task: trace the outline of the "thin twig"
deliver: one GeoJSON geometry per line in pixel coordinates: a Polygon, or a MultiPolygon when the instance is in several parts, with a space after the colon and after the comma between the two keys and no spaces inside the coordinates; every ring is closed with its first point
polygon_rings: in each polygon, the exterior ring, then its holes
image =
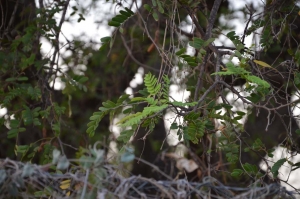
{"type": "Polygon", "coordinates": [[[133,55],[131,50],[127,44],[125,39],[123,35],[121,35],[121,38],[126,49],[128,54],[133,61],[139,65],[143,67],[156,72],[160,72],[161,71],[157,69],[144,64],[137,60],[133,55]]]}

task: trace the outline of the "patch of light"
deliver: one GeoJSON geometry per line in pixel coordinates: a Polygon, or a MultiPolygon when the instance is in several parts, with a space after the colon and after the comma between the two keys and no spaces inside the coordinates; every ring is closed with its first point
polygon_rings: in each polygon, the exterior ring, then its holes
{"type": "MultiPolygon", "coordinates": [[[[175,130],[171,130],[170,127],[173,122],[176,122],[178,125],[183,123],[183,118],[178,116],[177,115],[176,113],[169,111],[164,115],[165,126],[167,134],[167,141],[169,145],[173,146],[177,145],[179,141],[178,138],[177,131],[175,130]]],[[[190,95],[190,92],[185,89],[182,89],[182,86],[176,85],[174,84],[170,86],[170,94],[169,92],[170,97],[170,101],[174,101],[175,100],[180,102],[184,102],[187,101],[190,95]]]]}
{"type": "Polygon", "coordinates": [[[137,72],[142,75],[144,75],[144,68],[143,67],[139,67],[137,72]]]}
{"type": "Polygon", "coordinates": [[[129,87],[127,87],[125,91],[125,93],[132,96],[133,94],[133,89],[129,87]]]}
{"type": "Polygon", "coordinates": [[[65,83],[61,81],[61,80],[58,76],[55,80],[55,82],[52,81],[48,84],[52,87],[53,85],[54,90],[63,90],[65,87],[65,83]]]}
{"type": "Polygon", "coordinates": [[[1,118],[5,115],[7,114],[7,108],[3,107],[5,108],[1,108],[1,105],[0,107],[0,118],[1,118]]]}
{"type": "Polygon", "coordinates": [[[170,146],[174,146],[178,144],[179,140],[178,139],[177,131],[175,130],[171,130],[170,127],[173,122],[176,122],[177,124],[181,124],[183,120],[182,118],[176,118],[176,114],[170,111],[168,111],[164,116],[164,121],[165,127],[167,134],[167,142],[170,146]]]}
{"type": "Polygon", "coordinates": [[[134,77],[129,84],[131,86],[129,87],[136,88],[139,84],[140,86],[143,82],[143,77],[141,73],[136,73],[134,77]]]}
{"type": "Polygon", "coordinates": [[[109,162],[113,162],[114,161],[116,156],[117,156],[119,152],[118,150],[117,143],[114,141],[110,141],[109,146],[107,157],[107,159],[109,162]]]}
{"type": "Polygon", "coordinates": [[[115,118],[113,119],[113,123],[110,127],[110,130],[116,138],[119,137],[120,134],[122,129],[117,124],[120,120],[121,117],[117,117],[119,118],[115,118]]]}

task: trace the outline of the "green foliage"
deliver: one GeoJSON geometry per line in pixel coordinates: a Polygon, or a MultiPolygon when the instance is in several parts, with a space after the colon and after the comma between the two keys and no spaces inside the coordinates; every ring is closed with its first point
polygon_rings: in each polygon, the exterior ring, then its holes
{"type": "Polygon", "coordinates": [[[244,79],[251,83],[258,84],[256,85],[261,86],[264,88],[270,88],[270,84],[264,80],[256,76],[252,75],[250,75],[250,72],[249,72],[243,68],[238,66],[235,66],[232,62],[228,62],[226,65],[227,67],[223,70],[227,70],[224,72],[218,72],[211,74],[214,75],[234,75],[239,76],[244,79]]]}
{"type": "Polygon", "coordinates": [[[242,169],[234,169],[232,173],[231,172],[231,176],[236,177],[237,177],[237,178],[241,176],[244,172],[242,169]]]}
{"type": "Polygon", "coordinates": [[[194,67],[199,65],[199,63],[202,63],[203,57],[206,53],[207,52],[203,49],[206,47],[212,42],[214,41],[214,38],[211,38],[205,41],[199,38],[195,37],[192,39],[194,40],[189,42],[189,45],[198,50],[199,50],[199,53],[197,57],[184,54],[186,52],[186,48],[182,48],[175,53],[175,54],[190,66],[194,67]]]}
{"type": "Polygon", "coordinates": [[[236,35],[235,31],[232,31],[228,33],[227,34],[226,36],[232,41],[235,46],[237,50],[237,51],[242,52],[240,51],[244,50],[245,46],[244,45],[241,41],[239,37],[239,36],[236,35]]]}
{"type": "Polygon", "coordinates": [[[87,124],[88,128],[86,131],[89,135],[91,137],[93,137],[95,133],[95,131],[98,126],[100,122],[106,114],[110,113],[109,112],[105,107],[101,107],[98,109],[102,111],[100,112],[95,112],[94,111],[93,116],[90,117],[91,122],[90,122],[87,124]]]}
{"type": "Polygon", "coordinates": [[[207,46],[215,40],[214,38],[211,38],[205,41],[199,38],[195,37],[194,36],[193,41],[191,41],[190,40],[189,45],[195,48],[196,49],[200,50],[201,48],[205,48],[207,46]]]}
{"type": "Polygon", "coordinates": [[[129,115],[121,119],[118,123],[119,124],[123,127],[129,127],[140,123],[142,119],[146,118],[147,116],[152,115],[158,113],[160,113],[168,107],[168,105],[166,104],[164,104],[160,106],[153,106],[145,107],[143,111],[144,112],[138,112],[134,114],[129,115]]]}
{"type": "Polygon", "coordinates": [[[149,73],[145,75],[144,82],[148,92],[149,92],[150,96],[155,97],[161,89],[161,84],[159,84],[157,78],[153,75],[150,73],[149,73]]]}
{"type": "Polygon", "coordinates": [[[118,141],[122,141],[124,143],[128,143],[131,137],[134,133],[135,128],[133,126],[133,129],[127,130],[122,131],[117,139],[118,141]]]}
{"type": "Polygon", "coordinates": [[[195,121],[189,123],[187,127],[187,128],[183,129],[185,130],[184,133],[186,138],[196,144],[199,143],[200,139],[204,136],[205,130],[206,121],[197,120],[193,120],[195,121]]]}
{"type": "Polygon", "coordinates": [[[22,114],[23,120],[25,125],[29,125],[34,124],[32,125],[40,126],[41,124],[38,118],[37,118],[39,115],[39,110],[42,108],[38,107],[32,110],[29,109],[29,107],[25,106],[25,110],[21,112],[23,113],[22,114]]]}
{"type": "Polygon", "coordinates": [[[124,9],[126,10],[122,10],[121,9],[120,14],[119,14],[112,18],[113,19],[109,22],[108,23],[109,26],[119,27],[124,23],[132,16],[134,15],[134,11],[133,13],[130,9],[126,8],[124,9]]]}
{"type": "Polygon", "coordinates": [[[275,179],[278,175],[278,172],[281,166],[287,161],[286,158],[283,158],[279,160],[272,166],[271,171],[275,179]]]}
{"type": "Polygon", "coordinates": [[[148,5],[150,4],[145,4],[143,5],[144,9],[148,11],[151,14],[155,21],[158,21],[159,20],[159,16],[157,12],[157,11],[162,14],[166,13],[165,12],[165,9],[168,9],[164,1],[156,0],[152,0],[152,6],[148,5]]]}
{"type": "Polygon", "coordinates": [[[162,91],[162,95],[163,99],[166,99],[164,100],[169,101],[169,92],[171,91],[169,91],[171,83],[171,82],[168,76],[166,75],[164,75],[163,78],[162,91]]]}

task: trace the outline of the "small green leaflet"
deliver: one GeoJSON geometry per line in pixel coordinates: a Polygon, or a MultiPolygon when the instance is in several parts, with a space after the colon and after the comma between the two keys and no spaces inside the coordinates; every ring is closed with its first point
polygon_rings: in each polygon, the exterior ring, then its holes
{"type": "Polygon", "coordinates": [[[280,168],[287,160],[284,158],[279,160],[272,166],[271,171],[273,174],[275,179],[278,175],[278,172],[280,168]]]}

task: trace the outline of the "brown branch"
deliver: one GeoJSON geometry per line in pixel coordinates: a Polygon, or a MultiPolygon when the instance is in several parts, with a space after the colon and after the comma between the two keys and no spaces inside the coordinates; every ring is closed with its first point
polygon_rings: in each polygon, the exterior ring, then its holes
{"type": "Polygon", "coordinates": [[[248,20],[244,29],[244,31],[241,42],[244,44],[245,37],[247,33],[248,29],[248,28],[250,21],[252,21],[253,14],[253,10],[249,8],[248,8],[247,4],[246,7],[249,11],[249,15],[250,15],[248,20]]]}
{"type": "MultiPolygon", "coordinates": [[[[67,10],[70,0],[68,0],[64,3],[64,7],[61,19],[60,20],[57,30],[55,31],[56,33],[55,38],[54,51],[53,56],[51,61],[50,66],[49,72],[46,77],[46,81],[49,81],[51,75],[55,64],[56,65],[58,66],[58,59],[56,62],[56,57],[59,52],[59,38],[61,30],[61,28],[65,20],[65,18],[67,10]]],[[[53,90],[54,84],[54,83],[53,83],[52,88],[53,90]]]]}
{"type": "Polygon", "coordinates": [[[136,161],[141,162],[151,167],[156,171],[165,177],[169,180],[173,180],[172,178],[159,169],[160,168],[155,165],[147,161],[140,158],[135,158],[135,160],[138,160],[136,161]]]}
{"type": "Polygon", "coordinates": [[[209,93],[210,92],[212,91],[219,82],[217,81],[215,82],[214,83],[214,84],[209,87],[201,97],[198,102],[196,106],[194,107],[193,111],[196,111],[200,105],[201,105],[203,101],[209,93]]]}
{"type": "Polygon", "coordinates": [[[194,100],[195,102],[198,98],[199,92],[202,88],[203,86],[203,77],[205,69],[205,65],[207,64],[209,56],[209,53],[206,53],[204,60],[204,62],[198,66],[197,67],[197,68],[200,67],[200,74],[199,72],[197,83],[195,92],[194,96],[194,100]]]}
{"type": "Polygon", "coordinates": [[[215,0],[209,17],[208,22],[206,33],[204,37],[204,40],[206,40],[210,38],[211,36],[211,34],[213,27],[214,24],[217,16],[218,10],[220,6],[222,0],[215,0]]]}

